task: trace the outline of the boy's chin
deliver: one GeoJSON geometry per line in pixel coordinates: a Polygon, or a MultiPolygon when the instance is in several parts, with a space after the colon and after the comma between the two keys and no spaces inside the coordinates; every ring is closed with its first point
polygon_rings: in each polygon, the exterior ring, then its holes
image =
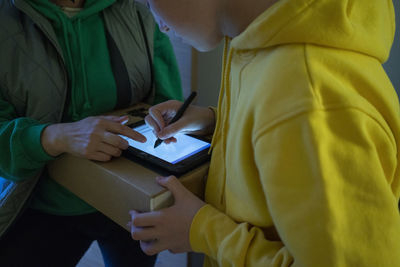
{"type": "Polygon", "coordinates": [[[191,45],[197,50],[201,52],[206,52],[210,51],[214,49],[219,45],[222,40],[222,39],[220,40],[216,40],[212,42],[191,42],[191,45]]]}

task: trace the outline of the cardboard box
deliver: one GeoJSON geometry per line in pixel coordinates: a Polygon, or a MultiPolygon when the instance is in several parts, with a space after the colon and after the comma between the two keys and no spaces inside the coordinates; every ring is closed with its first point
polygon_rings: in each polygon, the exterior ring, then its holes
{"type": "MultiPolygon", "coordinates": [[[[129,231],[126,224],[130,219],[129,210],[134,209],[140,211],[152,211],[167,207],[173,204],[173,197],[169,191],[157,184],[155,179],[159,174],[130,160],[123,157],[115,158],[108,162],[98,162],[76,157],[69,154],[64,154],[48,165],[48,169],[50,176],[56,181],[84,200],[98,210],[129,231]]],[[[204,195],[205,180],[208,172],[208,162],[191,171],[179,177],[180,181],[192,192],[202,199],[204,195]]],[[[137,117],[130,117],[130,121],[133,122],[143,118],[137,117]]],[[[121,114],[125,114],[126,110],[121,114]]]]}

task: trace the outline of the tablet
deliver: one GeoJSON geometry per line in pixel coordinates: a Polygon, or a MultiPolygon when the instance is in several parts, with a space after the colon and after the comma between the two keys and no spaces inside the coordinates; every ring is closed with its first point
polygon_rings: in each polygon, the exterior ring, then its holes
{"type": "Polygon", "coordinates": [[[127,158],[137,162],[153,170],[162,175],[171,175],[179,176],[191,170],[210,159],[210,155],[207,153],[210,147],[210,143],[198,137],[184,134],[178,134],[174,136],[177,140],[177,142],[168,144],[162,143],[156,148],[154,148],[154,144],[157,139],[150,127],[146,125],[144,121],[140,121],[131,125],[127,125],[147,138],[146,143],[141,143],[127,137],[120,136],[128,141],[130,146],[123,154],[127,158]]]}

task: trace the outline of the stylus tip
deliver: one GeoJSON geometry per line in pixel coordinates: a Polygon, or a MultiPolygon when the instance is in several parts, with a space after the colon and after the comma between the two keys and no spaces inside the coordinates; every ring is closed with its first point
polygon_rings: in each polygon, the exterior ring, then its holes
{"type": "Polygon", "coordinates": [[[158,147],[162,142],[163,140],[158,138],[155,143],[154,146],[154,148],[158,147]]]}

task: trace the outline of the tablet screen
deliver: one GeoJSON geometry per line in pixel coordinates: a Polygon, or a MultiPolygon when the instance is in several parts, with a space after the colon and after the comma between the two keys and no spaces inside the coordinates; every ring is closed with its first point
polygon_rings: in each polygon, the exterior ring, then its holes
{"type": "Polygon", "coordinates": [[[162,143],[156,148],[154,148],[154,144],[157,139],[153,133],[150,127],[145,124],[132,128],[143,135],[147,138],[147,143],[141,143],[124,136],[120,136],[127,140],[130,146],[145,152],[170,163],[175,164],[185,159],[198,152],[210,147],[210,144],[206,142],[190,136],[183,134],[178,134],[174,136],[177,140],[177,142],[168,144],[162,143]]]}

